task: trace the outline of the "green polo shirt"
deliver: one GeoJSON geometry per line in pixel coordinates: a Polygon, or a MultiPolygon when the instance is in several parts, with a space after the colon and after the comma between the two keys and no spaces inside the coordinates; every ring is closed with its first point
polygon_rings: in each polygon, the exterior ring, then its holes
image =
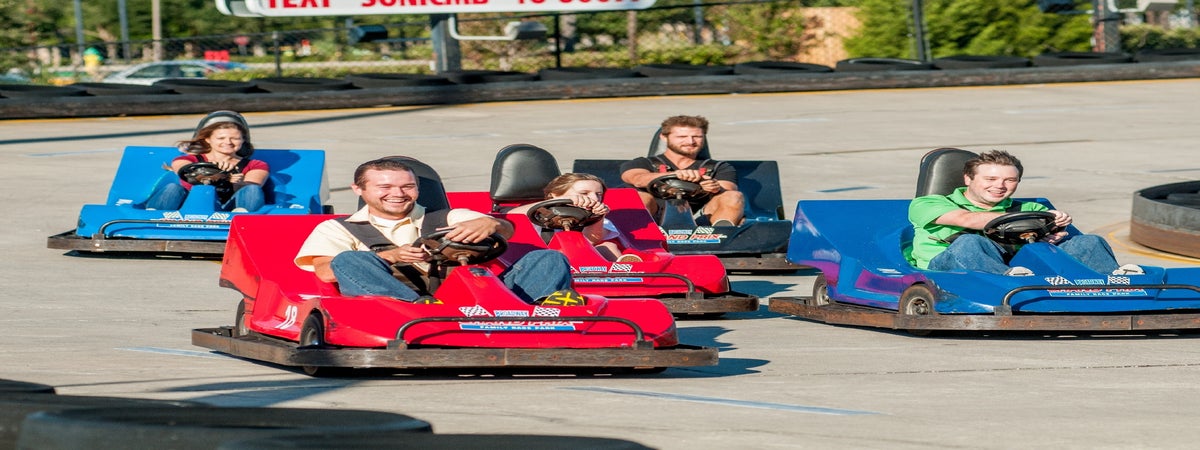
{"type": "MultiPolygon", "coordinates": [[[[1006,212],[1012,204],[1012,198],[1005,199],[991,208],[980,208],[969,201],[964,194],[966,186],[957,188],[951,195],[932,195],[915,198],[910,204],[908,213],[909,221],[914,225],[914,233],[911,260],[916,267],[926,270],[931,259],[946,249],[950,245],[943,240],[965,229],[960,227],[936,224],[936,219],[949,212],[963,209],[973,212],[1006,212]]],[[[1019,202],[1020,211],[1045,211],[1049,208],[1036,202],[1019,202]]]]}

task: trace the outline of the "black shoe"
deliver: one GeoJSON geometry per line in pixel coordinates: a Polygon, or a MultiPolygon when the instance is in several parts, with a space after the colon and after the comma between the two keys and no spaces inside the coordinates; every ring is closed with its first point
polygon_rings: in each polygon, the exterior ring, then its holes
{"type": "Polygon", "coordinates": [[[435,298],[429,295],[423,295],[414,300],[412,303],[417,304],[444,304],[441,300],[435,298]]]}

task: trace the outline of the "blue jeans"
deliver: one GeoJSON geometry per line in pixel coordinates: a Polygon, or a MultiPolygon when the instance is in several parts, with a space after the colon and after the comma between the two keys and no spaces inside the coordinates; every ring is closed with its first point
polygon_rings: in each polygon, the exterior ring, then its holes
{"type": "MultiPolygon", "coordinates": [[[[331,268],[338,282],[340,292],[346,296],[373,295],[387,296],[409,301],[416,299],[421,295],[393,276],[389,263],[372,252],[364,251],[346,251],[335,256],[331,262],[331,268]]],[[[536,250],[525,255],[498,276],[504,285],[527,303],[546,296],[556,291],[570,289],[572,279],[567,259],[561,252],[550,250],[536,250]]]]}
{"type": "MultiPolygon", "coordinates": [[[[1002,248],[995,242],[981,235],[975,234],[963,234],[953,241],[947,249],[930,260],[928,269],[938,271],[966,270],[1002,274],[1009,269],[1002,252],[1002,248]]],[[[1083,234],[1072,236],[1057,244],[1059,248],[1091,269],[1099,273],[1109,273],[1119,267],[1111,248],[1102,237],[1094,235],[1083,234]]]]}
{"type": "MultiPolygon", "coordinates": [[[[167,210],[178,210],[184,202],[188,194],[188,190],[178,183],[171,183],[162,186],[152,193],[146,204],[146,209],[167,210]]],[[[261,185],[253,184],[247,184],[236,191],[231,199],[222,204],[221,209],[230,210],[234,208],[243,208],[249,211],[256,211],[265,205],[265,193],[261,185]]]]}

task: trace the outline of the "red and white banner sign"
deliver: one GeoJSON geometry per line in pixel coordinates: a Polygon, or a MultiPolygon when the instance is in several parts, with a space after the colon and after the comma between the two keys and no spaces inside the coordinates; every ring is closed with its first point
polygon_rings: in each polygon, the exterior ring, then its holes
{"type": "Polygon", "coordinates": [[[489,12],[531,12],[619,10],[633,10],[650,8],[656,0],[244,0],[215,0],[220,11],[227,14],[275,17],[296,16],[335,16],[401,14],[482,13],[489,12]]]}

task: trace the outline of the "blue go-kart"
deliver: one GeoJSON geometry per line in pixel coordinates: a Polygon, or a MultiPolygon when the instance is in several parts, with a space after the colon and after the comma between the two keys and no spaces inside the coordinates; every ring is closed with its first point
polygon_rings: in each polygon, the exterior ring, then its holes
{"type": "MultiPolygon", "coordinates": [[[[707,223],[697,223],[685,198],[699,190],[699,185],[668,177],[661,178],[648,188],[651,194],[663,199],[668,205],[655,219],[666,237],[668,251],[676,255],[717,255],[727,271],[776,272],[792,272],[803,267],[786,259],[791,222],[785,218],[777,161],[727,161],[737,172],[737,186],[745,197],[744,222],[738,226],[713,226],[707,223]]],[[[604,179],[609,188],[629,187],[621,178],[619,167],[626,160],[578,159],[573,164],[573,172],[594,174],[604,179]]],[[[661,130],[657,130],[651,140],[647,156],[653,157],[665,152],[665,142],[660,139],[661,130]]],[[[698,156],[702,159],[712,159],[707,139],[698,156]]]]}
{"type": "MultiPolygon", "coordinates": [[[[170,170],[171,161],[182,154],[177,147],[130,146],[125,148],[119,167],[104,204],[88,204],[83,206],[75,229],[48,237],[47,248],[87,252],[219,255],[224,252],[232,217],[242,214],[295,215],[300,214],[330,213],[333,209],[327,205],[329,194],[325,166],[325,155],[323,150],[258,149],[253,152],[253,158],[265,161],[272,169],[264,186],[266,205],[256,211],[236,212],[222,210],[219,205],[216,190],[212,185],[196,183],[178,210],[152,210],[145,206],[155,189],[166,183],[177,183],[180,176],[170,170]]],[[[197,162],[195,170],[180,170],[187,176],[203,176],[206,170],[215,170],[197,162]]],[[[209,123],[211,115],[200,122],[200,128],[209,123]]]]}
{"type": "MultiPolygon", "coordinates": [[[[1001,330],[1057,332],[1155,332],[1200,329],[1200,268],[1165,268],[1143,266],[1143,275],[1117,275],[1095,272],[1053,245],[1035,241],[1052,227],[1053,218],[1044,213],[1010,213],[993,220],[983,233],[1001,242],[1030,241],[1010,263],[1031,269],[1035,276],[1009,276],[970,271],[935,271],[916,269],[910,262],[913,232],[906,216],[910,199],[887,200],[798,201],[787,259],[819,270],[811,297],[771,297],[769,310],[828,323],[905,330],[917,335],[956,330],[1001,330]]],[[[960,149],[938,149],[924,156],[916,195],[947,194],[961,184],[963,162],[974,154],[960,149]]],[[[1023,199],[1052,207],[1049,202],[1041,199],[1023,199]]],[[[1073,227],[1068,227],[1069,234],[1080,233],[1073,227]]]]}

